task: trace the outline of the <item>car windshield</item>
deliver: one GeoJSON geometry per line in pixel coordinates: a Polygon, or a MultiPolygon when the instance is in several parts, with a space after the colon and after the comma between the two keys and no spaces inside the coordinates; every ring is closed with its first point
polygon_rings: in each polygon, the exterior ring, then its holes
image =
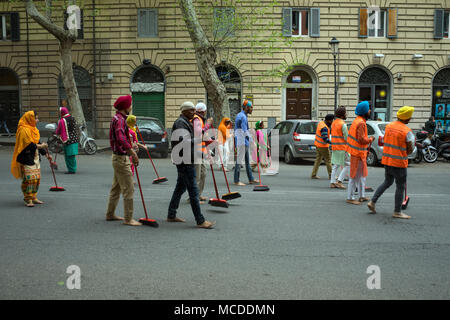
{"type": "Polygon", "coordinates": [[[300,124],[297,128],[296,132],[300,134],[315,134],[317,129],[317,122],[308,122],[306,123],[300,123],[300,124]]]}
{"type": "Polygon", "coordinates": [[[163,129],[161,125],[154,120],[146,119],[139,119],[138,118],[137,123],[138,128],[143,129],[148,129],[155,132],[163,132],[163,129]]]}
{"type": "Polygon", "coordinates": [[[385,132],[386,124],[378,124],[378,127],[383,134],[384,136],[385,132]]]}

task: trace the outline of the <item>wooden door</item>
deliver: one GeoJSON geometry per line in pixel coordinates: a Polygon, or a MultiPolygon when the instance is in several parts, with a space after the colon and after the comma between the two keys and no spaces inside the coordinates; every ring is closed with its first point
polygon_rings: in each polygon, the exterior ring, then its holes
{"type": "Polygon", "coordinates": [[[312,94],[312,88],[287,88],[286,111],[286,119],[311,119],[312,94]]]}

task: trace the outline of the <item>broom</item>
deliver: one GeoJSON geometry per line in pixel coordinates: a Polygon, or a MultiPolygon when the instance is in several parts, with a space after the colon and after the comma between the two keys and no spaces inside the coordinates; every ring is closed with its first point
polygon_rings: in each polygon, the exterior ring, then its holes
{"type": "Polygon", "coordinates": [[[257,156],[257,165],[259,178],[260,184],[255,186],[253,190],[254,191],[268,191],[271,189],[266,185],[262,185],[261,174],[260,176],[259,161],[259,147],[258,145],[257,156]]]}
{"type": "Polygon", "coordinates": [[[140,218],[139,221],[141,223],[144,225],[145,225],[157,228],[159,226],[155,219],[149,219],[148,217],[146,208],[141,187],[138,171],[137,166],[135,166],[136,175],[140,192],[142,202],[144,209],[145,214],[145,218],[140,218]]]}
{"type": "MultiPolygon", "coordinates": [[[[52,187],[48,190],[51,191],[65,191],[65,189],[63,187],[57,186],[57,184],[55,176],[53,167],[52,162],[49,158],[47,158],[50,164],[50,166],[52,173],[55,184],[56,185],[52,187]]],[[[48,148],[46,148],[47,154],[49,154],[49,152],[48,148]]]]}
{"type": "Polygon", "coordinates": [[[219,199],[219,196],[215,178],[214,171],[211,160],[210,162],[210,166],[212,174],[214,185],[216,196],[216,198],[211,198],[208,203],[213,206],[220,207],[228,208],[228,204],[226,200],[222,199],[219,199]]]}
{"type": "Polygon", "coordinates": [[[242,195],[238,192],[231,192],[227,178],[226,172],[225,172],[221,154],[220,149],[218,149],[219,156],[221,164],[222,170],[224,174],[225,179],[228,190],[228,193],[222,195],[222,199],[227,200],[231,200],[242,197],[240,196],[242,195]]]}
{"type": "Polygon", "coordinates": [[[407,194],[407,186],[405,182],[405,197],[401,207],[402,209],[406,209],[408,205],[410,199],[408,195],[407,194]]]}
{"type": "Polygon", "coordinates": [[[168,181],[169,180],[165,177],[159,177],[158,173],[151,157],[147,147],[142,136],[138,127],[136,126],[137,131],[145,147],[145,149],[150,160],[152,164],[154,170],[157,176],[157,178],[153,180],[153,184],[157,184],[168,181]]]}

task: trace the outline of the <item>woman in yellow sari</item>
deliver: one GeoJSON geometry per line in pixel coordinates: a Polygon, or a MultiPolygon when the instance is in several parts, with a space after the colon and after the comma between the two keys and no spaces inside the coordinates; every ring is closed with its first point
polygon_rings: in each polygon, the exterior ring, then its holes
{"type": "Polygon", "coordinates": [[[47,147],[47,143],[40,143],[40,133],[36,126],[38,119],[37,114],[33,111],[28,111],[23,115],[18,124],[16,135],[16,142],[11,165],[11,172],[15,178],[22,179],[22,183],[21,188],[24,195],[24,200],[27,207],[32,207],[36,204],[42,204],[43,202],[36,198],[40,182],[40,168],[39,153],[48,157],[51,161],[51,157],[46,151],[47,147]]]}

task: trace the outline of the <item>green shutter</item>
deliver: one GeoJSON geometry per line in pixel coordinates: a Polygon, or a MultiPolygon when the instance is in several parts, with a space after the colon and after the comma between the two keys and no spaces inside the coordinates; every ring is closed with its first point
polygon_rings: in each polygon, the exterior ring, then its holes
{"type": "Polygon", "coordinates": [[[158,118],[165,126],[165,118],[164,97],[164,93],[157,92],[159,93],[133,93],[133,114],[137,116],[142,116],[153,117],[158,118]]]}

